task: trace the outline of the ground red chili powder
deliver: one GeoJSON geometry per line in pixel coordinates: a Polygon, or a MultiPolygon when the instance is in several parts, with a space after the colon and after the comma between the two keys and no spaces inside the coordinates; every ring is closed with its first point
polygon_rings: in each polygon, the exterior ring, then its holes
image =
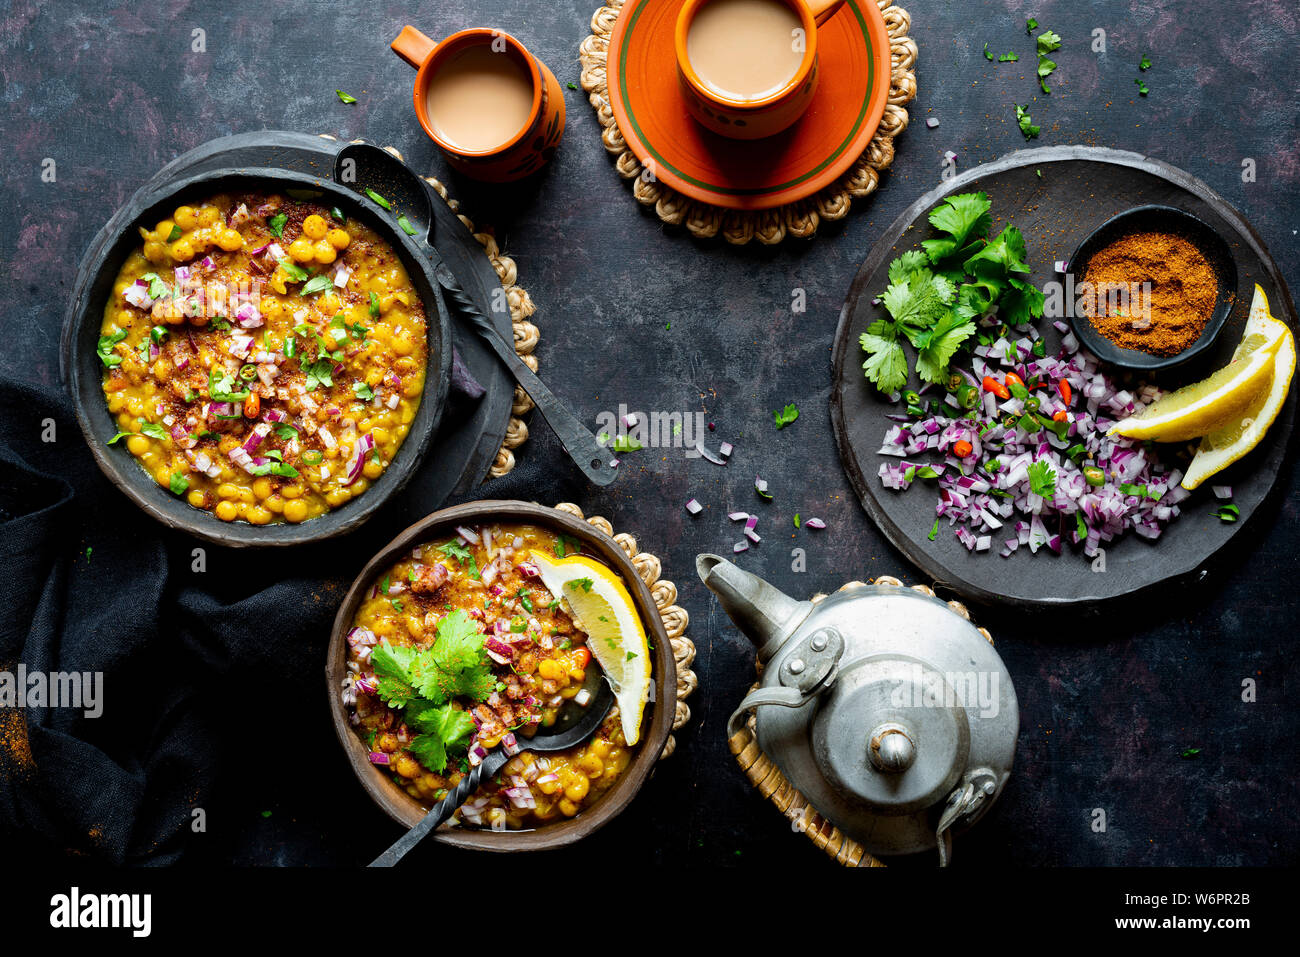
{"type": "Polygon", "coordinates": [[[1127,235],[1102,248],[1089,259],[1083,281],[1092,285],[1093,296],[1080,295],[1084,315],[1088,316],[1097,332],[1120,347],[1168,357],[1183,351],[1197,340],[1214,311],[1218,293],[1217,274],[1200,250],[1187,238],[1168,232],[1144,232],[1127,235]],[[1117,294],[1121,289],[1131,292],[1127,303],[1117,294]],[[1145,296],[1140,290],[1149,282],[1151,291],[1145,296]]]}

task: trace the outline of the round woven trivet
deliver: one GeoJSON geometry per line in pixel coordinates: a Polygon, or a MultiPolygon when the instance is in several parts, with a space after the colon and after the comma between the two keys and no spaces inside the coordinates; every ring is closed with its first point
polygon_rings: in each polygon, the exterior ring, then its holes
{"type": "Polygon", "coordinates": [[[633,181],[632,194],[642,205],[651,206],[666,225],[682,225],[696,238],[712,238],[720,233],[727,242],[739,245],[754,240],[772,246],[787,237],[812,238],[821,222],[842,219],[848,212],[853,200],[865,198],[876,189],[881,173],[891,165],[894,157],[894,139],[908,126],[909,114],[906,105],[914,99],[917,89],[914,67],[918,54],[916,42],[909,37],[910,14],[890,0],[877,0],[889,34],[892,72],[888,100],[878,129],[865,151],[839,181],[804,200],[776,208],[753,211],[729,210],[688,198],[653,178],[642,177],[642,164],[626,144],[609,103],[606,66],[609,36],[626,0],[610,0],[591,17],[591,34],[580,43],[581,81],[602,127],[602,143],[615,158],[616,171],[625,179],[633,181]]]}
{"type": "MultiPolygon", "coordinates": [[[[676,667],[675,711],[672,726],[674,732],[680,729],[690,718],[690,708],[685,699],[697,688],[698,678],[691,668],[696,652],[695,645],[685,634],[690,621],[687,611],[676,604],[677,588],[672,581],[660,578],[662,564],[655,555],[639,551],[636,539],[627,533],[616,534],[608,520],[599,516],[585,517],[581,509],[572,503],[559,503],[554,507],[588,523],[611,537],[625,552],[649,590],[661,617],[672,649],[676,667]]],[[[664,759],[674,752],[676,744],[675,737],[670,735],[661,755],[664,759]]]]}
{"type": "MultiPolygon", "coordinates": [[[[534,373],[538,371],[538,358],[533,354],[540,338],[539,328],[529,320],[537,309],[527,291],[517,284],[517,269],[515,261],[501,252],[491,231],[478,231],[470,219],[459,212],[459,203],[449,195],[445,186],[433,176],[422,177],[444,200],[484,249],[505,290],[510,310],[515,350],[534,373]]],[[[515,466],[515,452],[529,437],[528,427],[521,417],[534,407],[534,402],[522,388],[516,383],[510,417],[502,444],[489,471],[490,477],[497,478],[508,474],[515,466]]],[[[382,148],[404,163],[404,155],[394,147],[386,146],[382,148]]],[[[337,140],[330,134],[320,134],[323,139],[337,140]]],[[[353,139],[353,143],[367,142],[353,139]]]]}
{"type": "MultiPolygon", "coordinates": [[[[728,740],[729,747],[743,771],[762,796],[769,799],[791,822],[793,829],[802,831],[814,844],[842,865],[856,867],[885,867],[883,863],[868,853],[862,845],[847,836],[822,816],[788,780],[773,761],[760,750],[755,737],[755,714],[751,713],[743,727],[728,740]]],[[[949,600],[948,607],[965,620],[970,621],[972,617],[964,604],[949,600]]],[[[904,587],[903,582],[891,575],[875,578],[872,584],[904,587]]],[[[926,585],[912,585],[912,590],[936,598],[934,590],[926,585]]],[[[841,586],[840,591],[862,587],[867,583],[852,581],[841,586]]],[[[977,630],[993,645],[993,639],[988,630],[977,626],[977,630]]],[[[814,604],[826,598],[826,594],[817,594],[810,599],[814,604]]],[[[754,691],[758,686],[757,681],[749,690],[754,691]]]]}

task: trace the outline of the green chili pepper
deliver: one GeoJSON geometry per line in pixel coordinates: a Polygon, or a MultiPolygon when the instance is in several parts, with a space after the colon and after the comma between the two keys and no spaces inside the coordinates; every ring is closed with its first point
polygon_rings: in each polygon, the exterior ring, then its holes
{"type": "Polygon", "coordinates": [[[967,383],[958,390],[957,395],[960,406],[964,409],[969,410],[973,409],[979,404],[980,400],[979,389],[974,386],[967,383]]]}
{"type": "Polygon", "coordinates": [[[246,364],[239,369],[240,378],[246,381],[251,381],[257,377],[257,370],[255,365],[251,364],[246,364]]]}
{"type": "Polygon", "coordinates": [[[1094,487],[1100,487],[1104,485],[1105,481],[1105,473],[1100,467],[1094,466],[1089,466],[1084,468],[1083,473],[1087,484],[1094,487]]]}
{"type": "Polygon", "coordinates": [[[1039,399],[1034,396],[1030,396],[1025,401],[1024,405],[1027,412],[1035,412],[1039,410],[1041,403],[1039,399]]]}

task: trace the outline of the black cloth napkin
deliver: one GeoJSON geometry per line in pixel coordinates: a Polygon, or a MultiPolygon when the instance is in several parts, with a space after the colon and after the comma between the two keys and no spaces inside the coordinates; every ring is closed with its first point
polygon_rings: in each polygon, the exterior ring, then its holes
{"type": "MultiPolygon", "coordinates": [[[[365,561],[403,528],[429,511],[408,488],[361,528],[345,538],[289,550],[227,550],[167,529],[147,516],[103,477],[89,452],[67,396],[58,391],[0,380],[0,565],[8,606],[0,620],[0,671],[102,673],[103,715],[92,718],[69,708],[0,709],[0,836],[9,850],[56,851],[120,864],[171,863],[182,855],[194,819],[222,774],[255,773],[267,767],[258,738],[266,729],[330,736],[320,683],[330,628],[338,603],[365,561]],[[195,548],[202,548],[205,570],[195,571],[195,548]]],[[[511,474],[458,497],[559,500],[578,490],[580,478],[540,418],[535,416],[527,456],[511,474]]],[[[460,385],[455,402],[474,401],[460,385]]],[[[432,452],[422,468],[438,467],[432,452]]]]}

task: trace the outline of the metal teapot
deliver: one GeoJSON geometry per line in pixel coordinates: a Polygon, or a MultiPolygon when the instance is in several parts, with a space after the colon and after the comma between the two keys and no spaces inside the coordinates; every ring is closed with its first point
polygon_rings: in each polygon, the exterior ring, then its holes
{"type": "Polygon", "coordinates": [[[949,860],[951,834],[975,823],[998,798],[1011,772],[1018,731],[1018,703],[1008,671],[988,640],[973,625],[936,598],[908,588],[856,583],[817,602],[797,601],[718,555],[699,554],[696,571],[732,620],[755,645],[763,677],[730,717],[727,732],[731,739],[754,711],[757,744],[822,816],[875,855],[903,855],[938,849],[941,867],[949,860]]]}

